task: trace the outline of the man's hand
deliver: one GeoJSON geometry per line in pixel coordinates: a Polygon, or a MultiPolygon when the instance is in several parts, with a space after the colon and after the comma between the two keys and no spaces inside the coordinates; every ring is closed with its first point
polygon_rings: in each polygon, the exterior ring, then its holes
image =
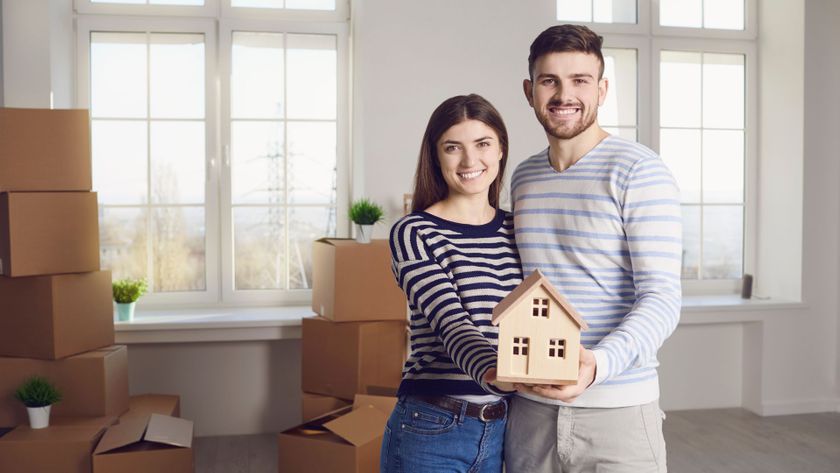
{"type": "Polygon", "coordinates": [[[516,390],[512,383],[504,382],[497,381],[496,377],[497,371],[495,367],[488,369],[485,373],[483,380],[486,384],[491,384],[500,390],[512,392],[516,390]]]}
{"type": "Polygon", "coordinates": [[[570,404],[587,389],[595,379],[597,366],[596,360],[594,354],[591,350],[585,349],[581,344],[580,351],[579,377],[577,383],[572,385],[540,385],[514,384],[518,391],[533,394],[551,399],[559,400],[570,404]]]}

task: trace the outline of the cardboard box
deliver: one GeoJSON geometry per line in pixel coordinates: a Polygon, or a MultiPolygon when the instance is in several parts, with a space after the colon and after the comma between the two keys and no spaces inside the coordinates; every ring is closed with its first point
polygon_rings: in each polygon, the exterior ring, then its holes
{"type": "Polygon", "coordinates": [[[176,395],[154,394],[143,394],[129,397],[129,410],[120,416],[120,421],[130,418],[141,417],[146,417],[152,414],[159,414],[174,417],[180,417],[180,396],[176,395]]]}
{"type": "Polygon", "coordinates": [[[368,386],[399,387],[406,353],[406,323],[399,321],[365,322],[332,322],[321,317],[303,318],[302,325],[302,389],[307,392],[349,399],[358,393],[365,393],[368,386]]]}
{"type": "Polygon", "coordinates": [[[0,438],[0,471],[5,473],[91,473],[91,455],[105,430],[117,420],[113,417],[95,418],[68,418],[52,417],[49,428],[33,430],[26,425],[18,427],[0,438]]]}
{"type": "Polygon", "coordinates": [[[329,396],[312,393],[303,392],[301,401],[301,417],[304,422],[320,417],[325,414],[343,408],[352,404],[352,401],[329,396]]]}
{"type": "Polygon", "coordinates": [[[52,415],[71,417],[95,417],[110,416],[117,417],[127,411],[129,406],[128,368],[127,351],[126,346],[112,346],[59,360],[49,361],[26,358],[0,357],[0,426],[10,427],[28,422],[25,407],[12,396],[16,388],[30,376],[37,375],[45,377],[54,383],[62,393],[64,399],[52,407],[52,415]]]}
{"type": "Polygon", "coordinates": [[[90,191],[92,186],[89,115],[87,110],[59,110],[0,108],[0,191],[90,191]]]}
{"type": "Polygon", "coordinates": [[[15,277],[53,274],[93,272],[100,270],[97,197],[95,192],[12,192],[0,194],[0,275],[15,277]]]}
{"type": "Polygon", "coordinates": [[[388,417],[396,404],[396,398],[361,395],[354,398],[354,405],[288,430],[278,435],[278,451],[280,470],[286,473],[304,473],[319,472],[342,473],[366,473],[379,471],[380,450],[385,426],[388,417]]]}
{"type": "Polygon", "coordinates": [[[358,244],[355,240],[339,239],[322,239],[314,242],[312,255],[313,273],[312,310],[320,315],[334,321],[394,320],[407,320],[407,301],[401,289],[396,283],[391,268],[391,255],[387,240],[372,240],[370,244],[358,244]]]}
{"type": "Polygon", "coordinates": [[[12,278],[0,277],[0,356],[26,357],[53,360],[112,345],[114,341],[114,331],[111,274],[108,270],[89,273],[12,278]]]}
{"type": "Polygon", "coordinates": [[[94,452],[93,459],[93,473],[190,473],[194,471],[194,463],[192,446],[193,434],[193,425],[191,421],[158,414],[151,414],[147,416],[122,419],[119,424],[112,426],[106,431],[94,452]]]}

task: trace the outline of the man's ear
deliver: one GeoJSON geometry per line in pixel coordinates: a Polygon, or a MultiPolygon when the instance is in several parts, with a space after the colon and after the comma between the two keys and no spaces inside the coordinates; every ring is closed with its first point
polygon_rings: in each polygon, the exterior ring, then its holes
{"type": "Polygon", "coordinates": [[[609,83],[607,78],[603,77],[599,82],[599,86],[598,87],[599,91],[599,95],[598,102],[599,106],[603,105],[605,101],[607,95],[609,83]]]}
{"type": "Polygon", "coordinates": [[[532,81],[529,79],[523,79],[523,91],[530,106],[533,108],[533,92],[532,81]]]}

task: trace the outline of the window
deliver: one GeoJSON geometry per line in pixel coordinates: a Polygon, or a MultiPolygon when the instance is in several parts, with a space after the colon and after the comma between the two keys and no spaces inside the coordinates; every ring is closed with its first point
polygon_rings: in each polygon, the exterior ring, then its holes
{"type": "Polygon", "coordinates": [[[605,77],[610,81],[607,100],[599,110],[599,122],[610,133],[643,143],[658,152],[673,173],[681,189],[683,221],[683,281],[687,293],[735,292],[742,274],[753,270],[755,245],[754,228],[755,189],[752,185],[756,143],[756,79],[755,0],[661,0],[657,2],[637,1],[557,0],[557,18],[561,21],[585,24],[604,36],[605,77]]]}
{"type": "Polygon", "coordinates": [[[528,355],[528,351],[529,339],[528,337],[513,337],[513,355],[517,355],[526,356],[528,355]]]}
{"type": "Polygon", "coordinates": [[[548,318],[549,300],[540,298],[534,298],[532,305],[532,317],[543,317],[548,318]]]}
{"type": "Polygon", "coordinates": [[[566,343],[565,339],[549,339],[549,358],[565,358],[565,351],[566,343]]]}
{"type": "Polygon", "coordinates": [[[79,107],[90,107],[95,192],[99,193],[102,266],[114,272],[114,277],[145,277],[152,291],[144,300],[147,306],[200,305],[255,305],[308,302],[311,284],[311,241],[347,232],[340,209],[346,205],[347,100],[339,94],[347,80],[347,24],[334,0],[316,2],[317,11],[303,10],[305,1],[251,2],[225,0],[223,4],[183,1],[171,12],[153,0],[123,11],[120,5],[77,2],[83,12],[106,14],[79,16],[79,107]],[[193,18],[183,13],[183,5],[200,5],[193,18]],[[295,22],[274,21],[284,15],[290,9],[295,22]],[[271,21],[251,19],[255,13],[266,15],[271,21]],[[148,16],[134,16],[148,7],[148,16]]]}

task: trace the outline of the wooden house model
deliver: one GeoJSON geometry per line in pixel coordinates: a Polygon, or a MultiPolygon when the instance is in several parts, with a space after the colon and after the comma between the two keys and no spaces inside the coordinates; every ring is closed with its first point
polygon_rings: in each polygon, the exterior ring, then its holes
{"type": "Polygon", "coordinates": [[[583,318],[540,271],[536,270],[494,308],[492,323],[499,326],[498,343],[497,380],[505,382],[518,382],[530,384],[574,384],[578,381],[580,337],[581,331],[588,328],[583,318]]]}

